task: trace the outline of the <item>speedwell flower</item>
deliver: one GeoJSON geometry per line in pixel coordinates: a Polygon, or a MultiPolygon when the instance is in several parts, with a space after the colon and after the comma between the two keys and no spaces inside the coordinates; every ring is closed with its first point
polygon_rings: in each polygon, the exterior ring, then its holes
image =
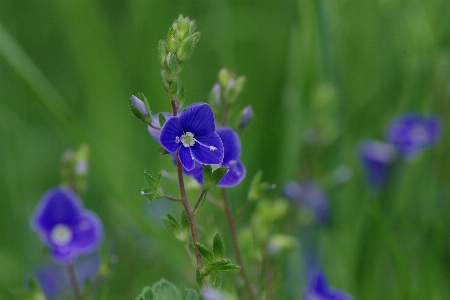
{"type": "Polygon", "coordinates": [[[37,232],[43,242],[50,248],[52,257],[55,261],[66,264],[73,263],[80,254],[87,254],[97,249],[101,242],[103,237],[103,230],[101,221],[95,213],[84,209],[81,201],[75,193],[71,189],[67,188],[56,187],[46,192],[40,201],[31,219],[31,226],[33,230],[37,232]]]}
{"type": "Polygon", "coordinates": [[[330,287],[324,274],[321,270],[311,270],[308,279],[308,285],[305,292],[303,294],[303,299],[306,300],[352,300],[353,298],[348,294],[340,290],[330,287]]]}
{"type": "Polygon", "coordinates": [[[215,130],[215,124],[213,112],[207,104],[197,104],[189,107],[178,116],[174,116],[166,120],[165,124],[161,127],[160,141],[166,150],[172,154],[177,152],[182,165],[188,171],[193,169],[195,165],[195,161],[202,164],[218,164],[222,163],[224,155],[224,150],[222,142],[215,130]]]}
{"type": "Polygon", "coordinates": [[[436,116],[425,117],[425,116],[415,113],[405,113],[394,120],[389,126],[386,135],[387,141],[393,144],[406,159],[411,159],[421,152],[425,148],[430,146],[436,143],[440,136],[441,130],[441,124],[440,119],[436,116]]]}
{"type": "MultiPolygon", "coordinates": [[[[242,149],[239,137],[235,131],[229,127],[223,127],[216,130],[222,141],[224,149],[224,156],[223,161],[220,166],[228,166],[228,171],[217,185],[218,187],[227,188],[238,185],[245,177],[246,173],[246,169],[240,159],[242,149]]],[[[194,168],[189,171],[184,172],[195,179],[201,184],[203,183],[203,166],[197,163],[194,168]]]]}

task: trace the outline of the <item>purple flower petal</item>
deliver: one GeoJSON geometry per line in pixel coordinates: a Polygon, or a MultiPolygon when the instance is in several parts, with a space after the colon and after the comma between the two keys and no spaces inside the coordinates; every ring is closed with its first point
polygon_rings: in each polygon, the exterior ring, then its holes
{"type": "Polygon", "coordinates": [[[221,140],[219,136],[216,132],[212,132],[209,136],[202,136],[196,137],[196,142],[193,147],[189,147],[192,149],[192,153],[197,161],[202,164],[218,164],[222,163],[224,155],[224,148],[221,140]]]}
{"type": "Polygon", "coordinates": [[[441,130],[441,126],[439,118],[435,116],[428,117],[428,118],[422,115],[414,113],[405,113],[397,118],[390,124],[386,134],[387,141],[393,144],[406,159],[412,159],[424,149],[436,143],[440,136],[441,130]]]}
{"type": "Polygon", "coordinates": [[[224,127],[217,129],[217,133],[221,139],[224,146],[224,154],[223,163],[225,164],[231,161],[239,159],[241,154],[241,145],[239,137],[230,127],[224,127]]]}
{"type": "Polygon", "coordinates": [[[184,132],[189,132],[194,133],[194,137],[197,139],[201,138],[204,136],[208,136],[215,131],[215,125],[214,116],[212,111],[210,107],[206,104],[199,104],[192,106],[188,107],[179,117],[179,123],[184,132]]]}
{"type": "Polygon", "coordinates": [[[327,280],[325,276],[322,271],[318,270],[314,270],[310,272],[308,280],[308,285],[305,292],[303,294],[303,300],[315,300],[319,299],[324,300],[352,300],[353,298],[348,294],[344,292],[334,288],[329,287],[327,280]]]}
{"type": "Polygon", "coordinates": [[[190,147],[184,147],[182,146],[179,151],[178,153],[181,163],[186,170],[188,170],[188,171],[193,169],[195,165],[195,163],[193,155],[191,151],[192,148],[190,147]]]}
{"type": "Polygon", "coordinates": [[[162,145],[166,148],[166,150],[172,153],[176,152],[180,147],[182,145],[177,139],[184,134],[183,130],[180,126],[178,117],[172,117],[167,120],[161,130],[160,137],[160,141],[162,145]]]}
{"type": "Polygon", "coordinates": [[[228,171],[224,176],[219,182],[217,185],[218,187],[227,188],[235,186],[238,184],[245,178],[246,172],[245,166],[243,164],[240,160],[234,160],[230,161],[226,164],[222,164],[223,167],[224,165],[229,167],[228,171]]]}
{"type": "Polygon", "coordinates": [[[359,152],[364,170],[370,187],[377,189],[383,188],[387,184],[391,168],[396,158],[396,151],[394,147],[390,144],[385,143],[374,140],[365,140],[359,144],[359,152]]]}
{"type": "MultiPolygon", "coordinates": [[[[159,120],[159,114],[162,114],[165,118],[167,120],[173,116],[170,113],[166,112],[160,112],[162,113],[158,113],[152,116],[151,124],[156,127],[161,127],[159,120]]],[[[155,129],[150,126],[147,126],[148,131],[149,133],[157,143],[160,143],[160,140],[161,130],[159,130],[155,129]]]]}

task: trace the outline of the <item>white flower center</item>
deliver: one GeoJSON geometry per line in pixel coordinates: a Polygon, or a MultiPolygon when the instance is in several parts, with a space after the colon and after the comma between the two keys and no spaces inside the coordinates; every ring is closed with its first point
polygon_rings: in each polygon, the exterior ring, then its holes
{"type": "Polygon", "coordinates": [[[180,137],[176,136],[175,141],[177,143],[182,143],[184,147],[189,147],[194,146],[196,142],[202,146],[208,148],[209,148],[209,150],[213,151],[217,150],[217,148],[213,146],[209,146],[202,143],[195,139],[194,134],[190,132],[187,132],[180,137]]]}
{"type": "Polygon", "coordinates": [[[60,246],[64,246],[68,244],[72,239],[73,235],[71,229],[70,231],[69,227],[63,224],[56,224],[58,225],[54,226],[51,232],[50,237],[53,242],[57,245],[60,246]]]}
{"type": "Polygon", "coordinates": [[[420,124],[421,125],[416,125],[411,131],[411,137],[413,141],[417,143],[422,145],[427,143],[429,138],[428,135],[427,129],[422,125],[420,124]]]}

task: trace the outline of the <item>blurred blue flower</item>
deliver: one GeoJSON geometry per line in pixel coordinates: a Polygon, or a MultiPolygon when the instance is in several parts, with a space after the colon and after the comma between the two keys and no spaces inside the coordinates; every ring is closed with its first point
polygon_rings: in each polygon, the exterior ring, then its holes
{"type": "Polygon", "coordinates": [[[425,117],[425,116],[415,113],[406,113],[401,115],[391,122],[387,130],[386,136],[386,140],[397,148],[404,158],[411,159],[415,157],[423,149],[436,143],[440,136],[441,132],[441,124],[440,119],[436,116],[425,117]]]}
{"type": "Polygon", "coordinates": [[[160,141],[166,150],[172,154],[178,151],[179,158],[183,166],[187,170],[193,170],[196,161],[202,164],[219,164],[223,162],[224,151],[222,142],[215,130],[215,124],[213,112],[207,104],[199,104],[188,107],[182,114],[167,119],[161,130],[160,141]]]}
{"type": "MultiPolygon", "coordinates": [[[[67,270],[64,265],[52,262],[48,262],[36,269],[33,274],[46,297],[47,300],[52,300],[65,299],[73,293],[67,270]]],[[[101,258],[98,252],[96,252],[88,255],[80,256],[75,263],[75,273],[81,290],[84,290],[86,281],[92,283],[97,278],[99,267],[100,269],[101,258]]]]}
{"type": "Polygon", "coordinates": [[[47,191],[41,199],[31,219],[31,226],[33,230],[37,232],[41,240],[50,248],[52,258],[56,261],[65,264],[73,263],[79,255],[89,253],[97,249],[102,242],[103,234],[103,230],[101,221],[95,213],[84,209],[81,201],[75,193],[69,188],[56,187],[47,191]]]}
{"type": "Polygon", "coordinates": [[[285,196],[296,204],[301,208],[307,208],[313,211],[315,216],[315,221],[319,223],[325,223],[329,218],[329,200],[327,194],[314,182],[309,180],[305,180],[300,183],[293,181],[289,181],[285,184],[283,188],[283,192],[285,196]]]}
{"type": "Polygon", "coordinates": [[[306,289],[303,294],[303,299],[306,300],[353,300],[352,296],[344,292],[329,286],[326,278],[324,274],[321,270],[316,269],[309,271],[308,279],[308,283],[306,289]]]}
{"type": "Polygon", "coordinates": [[[373,188],[378,189],[383,188],[387,184],[391,168],[396,159],[396,148],[390,144],[370,139],[366,139],[361,142],[359,146],[359,153],[365,174],[366,174],[368,184],[373,188]]]}
{"type": "MultiPolygon", "coordinates": [[[[224,156],[223,161],[219,166],[226,166],[229,168],[227,172],[217,185],[218,187],[227,188],[238,185],[245,177],[246,173],[246,168],[240,160],[240,157],[242,149],[239,137],[235,131],[229,127],[223,127],[216,130],[217,133],[222,141],[224,149],[224,156]]],[[[201,185],[203,182],[203,168],[201,164],[196,163],[195,167],[191,170],[184,172],[189,176],[194,177],[201,185]]]]}
{"type": "Polygon", "coordinates": [[[239,124],[239,128],[243,128],[246,127],[253,117],[254,114],[253,109],[251,105],[247,105],[242,111],[242,116],[241,120],[239,124]]]}

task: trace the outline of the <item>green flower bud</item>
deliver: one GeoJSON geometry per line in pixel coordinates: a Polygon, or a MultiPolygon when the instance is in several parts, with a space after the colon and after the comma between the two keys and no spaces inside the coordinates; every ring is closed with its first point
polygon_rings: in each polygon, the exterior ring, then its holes
{"type": "Polygon", "coordinates": [[[188,37],[190,38],[186,38],[181,44],[177,52],[177,58],[179,63],[184,63],[188,61],[192,52],[193,46],[194,46],[192,37],[188,37]]]}
{"type": "Polygon", "coordinates": [[[169,34],[167,38],[167,47],[169,52],[176,52],[178,47],[178,41],[176,38],[176,32],[171,27],[171,30],[169,30],[169,34]]]}
{"type": "Polygon", "coordinates": [[[193,33],[191,36],[191,37],[193,41],[193,45],[195,46],[195,45],[199,40],[201,35],[200,32],[195,32],[197,33],[193,33]]]}
{"type": "Polygon", "coordinates": [[[193,19],[191,22],[190,20],[189,27],[189,34],[191,34],[195,31],[196,27],[195,21],[193,19]]]}
{"type": "Polygon", "coordinates": [[[185,18],[180,14],[177,21],[177,26],[178,38],[180,41],[184,40],[187,36],[189,32],[190,22],[189,23],[189,18],[185,18]]]}
{"type": "Polygon", "coordinates": [[[219,82],[224,90],[227,87],[228,83],[229,80],[231,76],[228,70],[224,68],[219,71],[219,82]]]}
{"type": "Polygon", "coordinates": [[[167,57],[168,53],[167,44],[165,41],[161,40],[160,40],[158,44],[158,51],[159,61],[162,68],[164,68],[164,62],[167,57]]]}
{"type": "Polygon", "coordinates": [[[176,75],[177,71],[179,64],[178,64],[176,55],[173,53],[169,52],[165,60],[165,65],[169,73],[176,75]]]}
{"type": "Polygon", "coordinates": [[[161,80],[166,90],[166,92],[169,92],[170,85],[169,84],[166,77],[166,72],[165,70],[161,70],[161,80]]]}
{"type": "Polygon", "coordinates": [[[173,81],[173,82],[170,87],[169,92],[170,99],[178,98],[178,80],[177,80],[173,81]]]}
{"type": "Polygon", "coordinates": [[[240,94],[245,86],[246,78],[245,76],[241,75],[235,81],[235,88],[237,93],[240,94]]]}

